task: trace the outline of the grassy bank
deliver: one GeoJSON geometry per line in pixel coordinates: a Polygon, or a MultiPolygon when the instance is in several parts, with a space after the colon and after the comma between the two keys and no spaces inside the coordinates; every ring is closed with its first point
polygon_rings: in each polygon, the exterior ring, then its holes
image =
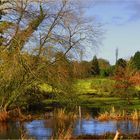
{"type": "MultiPolygon", "coordinates": [[[[140,105],[138,97],[132,97],[130,98],[131,102],[129,105],[125,97],[118,97],[120,96],[115,93],[114,95],[114,85],[115,81],[111,79],[107,78],[88,78],[86,79],[81,79],[75,80],[73,87],[75,91],[75,94],[78,95],[80,103],[80,105],[86,108],[90,108],[90,109],[94,108],[107,109],[111,107],[109,106],[113,106],[118,109],[129,110],[139,109],[140,107],[140,105]]],[[[46,108],[59,105],[59,102],[62,102],[62,100],[59,100],[55,98],[47,99],[49,98],[45,99],[44,98],[43,102],[46,106],[46,108]]],[[[54,96],[53,95],[55,91],[57,91],[56,88],[53,92],[53,90],[50,85],[45,84],[41,84],[40,87],[41,91],[46,92],[47,96],[48,95],[54,96]]],[[[139,86],[138,87],[137,85],[136,90],[139,91],[139,86]]]]}
{"type": "MultiPolygon", "coordinates": [[[[107,78],[87,78],[89,79],[85,79],[77,80],[77,82],[75,84],[75,88],[77,92],[76,92],[79,96],[82,107],[83,106],[87,108],[96,108],[107,109],[111,106],[114,106],[115,108],[129,110],[139,109],[140,108],[140,104],[139,102],[140,100],[136,97],[132,97],[130,98],[131,102],[129,105],[125,97],[118,97],[121,95],[117,95],[114,91],[114,87],[115,81],[111,79],[107,78]]],[[[136,87],[137,92],[139,89],[139,87],[136,87]]]]}
{"type": "Polygon", "coordinates": [[[129,110],[140,109],[140,100],[137,98],[135,98],[131,99],[131,104],[128,104],[126,100],[126,99],[111,97],[106,98],[100,97],[95,97],[81,96],[80,99],[81,101],[81,105],[87,108],[92,108],[90,109],[95,108],[107,109],[111,106],[114,106],[115,108],[129,110]]]}

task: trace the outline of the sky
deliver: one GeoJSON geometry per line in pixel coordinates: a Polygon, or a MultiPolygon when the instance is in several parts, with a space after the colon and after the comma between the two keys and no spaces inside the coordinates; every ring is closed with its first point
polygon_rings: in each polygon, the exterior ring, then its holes
{"type": "MultiPolygon", "coordinates": [[[[103,31],[104,29],[103,37],[101,45],[100,44],[96,52],[93,48],[91,52],[91,53],[96,54],[98,58],[103,58],[108,60],[111,64],[115,64],[115,59],[116,61],[115,55],[115,51],[117,47],[119,51],[119,58],[129,59],[130,57],[134,55],[136,51],[140,51],[140,0],[86,0],[84,1],[88,1],[89,5],[87,9],[86,14],[87,16],[91,16],[95,18],[96,22],[100,23],[102,26],[103,31]]],[[[85,59],[91,60],[93,56],[91,55],[85,55],[85,59]]]]}

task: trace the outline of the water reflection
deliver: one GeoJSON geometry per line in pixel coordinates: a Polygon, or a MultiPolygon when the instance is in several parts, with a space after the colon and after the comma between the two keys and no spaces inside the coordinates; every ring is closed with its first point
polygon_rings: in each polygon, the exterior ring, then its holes
{"type": "Polygon", "coordinates": [[[130,133],[128,134],[135,133],[139,133],[140,131],[140,123],[127,120],[128,121],[107,121],[103,122],[96,120],[93,119],[89,120],[83,120],[76,122],[74,130],[74,135],[89,134],[96,134],[100,135],[98,134],[103,134],[107,132],[117,132],[115,131],[119,129],[124,133],[130,133]]]}
{"type": "Polygon", "coordinates": [[[18,122],[14,123],[0,123],[0,138],[3,139],[26,139],[30,138],[37,139],[49,139],[53,137],[53,138],[57,138],[58,137],[58,133],[66,131],[70,128],[69,127],[73,128],[73,135],[90,134],[103,134],[107,132],[114,132],[118,129],[121,129],[123,133],[136,133],[140,132],[140,123],[137,121],[109,121],[103,122],[93,119],[86,120],[84,119],[79,119],[78,121],[71,123],[73,122],[66,122],[56,121],[55,119],[51,118],[50,119],[44,120],[35,120],[31,122],[27,122],[21,123],[18,122]]]}
{"type": "Polygon", "coordinates": [[[1,123],[0,128],[0,133],[4,133],[3,134],[7,132],[8,130],[8,124],[6,123],[1,123]]]}
{"type": "Polygon", "coordinates": [[[1,138],[4,139],[16,139],[20,138],[20,132],[18,126],[17,128],[17,123],[14,123],[11,122],[7,123],[0,123],[0,140],[1,138]]]}
{"type": "Polygon", "coordinates": [[[46,124],[46,121],[44,120],[36,120],[34,121],[33,121],[29,123],[29,122],[24,124],[25,127],[27,131],[28,136],[31,138],[40,139],[45,139],[43,138],[47,139],[51,137],[52,133],[52,127],[48,127],[44,124],[46,124]]]}

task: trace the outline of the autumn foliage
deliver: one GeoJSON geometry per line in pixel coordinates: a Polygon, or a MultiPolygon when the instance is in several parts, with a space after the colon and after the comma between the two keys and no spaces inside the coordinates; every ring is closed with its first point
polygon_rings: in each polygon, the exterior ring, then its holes
{"type": "Polygon", "coordinates": [[[139,86],[140,84],[140,71],[136,72],[132,77],[131,75],[130,80],[135,86],[139,86]]]}

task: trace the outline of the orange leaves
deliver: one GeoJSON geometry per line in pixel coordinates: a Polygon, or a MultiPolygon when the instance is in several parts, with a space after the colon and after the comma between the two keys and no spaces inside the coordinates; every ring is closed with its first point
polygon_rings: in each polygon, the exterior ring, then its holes
{"type": "Polygon", "coordinates": [[[135,85],[140,85],[140,72],[139,71],[137,72],[131,77],[130,76],[130,81],[135,85]]]}

